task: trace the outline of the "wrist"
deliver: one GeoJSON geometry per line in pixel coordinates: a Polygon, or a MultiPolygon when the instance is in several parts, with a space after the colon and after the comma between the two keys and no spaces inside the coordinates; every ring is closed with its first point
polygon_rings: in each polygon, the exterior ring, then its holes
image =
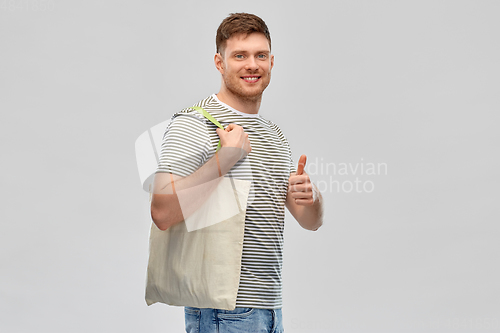
{"type": "Polygon", "coordinates": [[[223,146],[216,154],[215,156],[217,160],[217,164],[219,169],[219,175],[225,175],[240,159],[244,157],[244,149],[242,153],[242,149],[233,147],[227,147],[223,146]]]}

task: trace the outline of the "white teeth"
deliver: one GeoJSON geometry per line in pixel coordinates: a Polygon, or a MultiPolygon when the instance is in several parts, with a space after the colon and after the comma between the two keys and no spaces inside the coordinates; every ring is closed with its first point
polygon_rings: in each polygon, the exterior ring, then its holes
{"type": "Polygon", "coordinates": [[[250,81],[254,81],[258,80],[258,77],[245,77],[244,80],[250,81]]]}

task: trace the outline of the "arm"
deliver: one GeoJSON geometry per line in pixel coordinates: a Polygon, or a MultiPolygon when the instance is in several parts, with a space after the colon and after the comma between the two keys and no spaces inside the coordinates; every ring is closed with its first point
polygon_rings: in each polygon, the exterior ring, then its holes
{"type": "Polygon", "coordinates": [[[302,227],[306,229],[316,231],[323,223],[323,200],[321,194],[315,185],[310,182],[309,176],[305,173],[303,171],[306,159],[305,155],[302,155],[299,161],[299,166],[297,169],[297,173],[291,173],[289,180],[289,187],[286,199],[286,207],[302,227]]]}
{"type": "Polygon", "coordinates": [[[154,181],[153,192],[151,206],[151,214],[153,221],[160,230],[166,230],[171,226],[182,221],[199,207],[216,187],[221,176],[225,175],[237,162],[251,151],[250,143],[248,139],[248,135],[244,132],[242,127],[234,124],[229,124],[225,130],[217,129],[217,133],[221,140],[221,148],[216,154],[194,173],[186,177],[182,177],[168,173],[156,173],[154,181]],[[190,200],[186,207],[183,201],[183,210],[181,207],[176,192],[187,189],[190,200]]]}

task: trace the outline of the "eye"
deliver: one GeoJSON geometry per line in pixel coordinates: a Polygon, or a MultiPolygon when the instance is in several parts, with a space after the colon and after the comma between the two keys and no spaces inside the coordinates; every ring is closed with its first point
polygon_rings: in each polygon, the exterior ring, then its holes
{"type": "Polygon", "coordinates": [[[245,57],[241,54],[237,54],[236,53],[235,58],[239,59],[243,59],[245,57]]]}
{"type": "Polygon", "coordinates": [[[260,59],[266,59],[267,57],[267,55],[265,54],[259,54],[257,57],[260,59]]]}

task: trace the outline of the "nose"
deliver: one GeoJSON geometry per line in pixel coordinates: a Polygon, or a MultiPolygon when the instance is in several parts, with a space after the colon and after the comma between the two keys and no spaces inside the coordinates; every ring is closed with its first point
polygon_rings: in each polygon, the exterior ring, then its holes
{"type": "Polygon", "coordinates": [[[254,57],[249,57],[246,63],[246,64],[245,68],[248,70],[255,71],[259,69],[259,65],[254,57]]]}

